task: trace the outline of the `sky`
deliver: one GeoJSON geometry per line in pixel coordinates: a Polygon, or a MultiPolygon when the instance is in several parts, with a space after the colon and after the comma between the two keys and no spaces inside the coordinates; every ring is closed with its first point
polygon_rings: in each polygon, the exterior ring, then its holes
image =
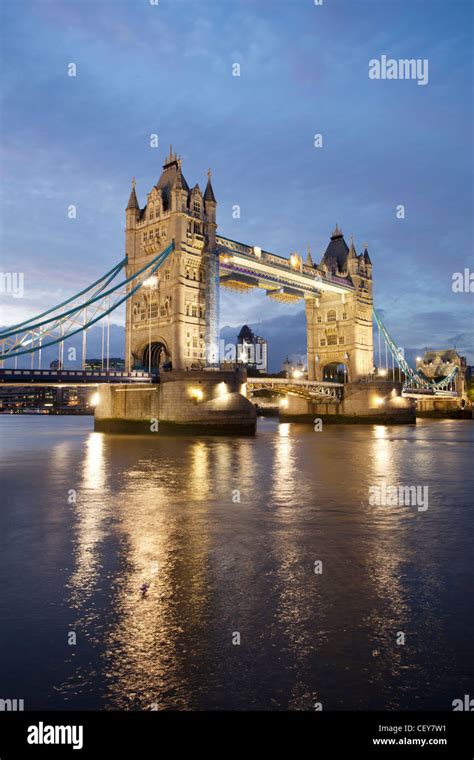
{"type": "MultiPolygon", "coordinates": [[[[217,207],[218,233],[284,256],[311,248],[313,260],[320,261],[336,221],[359,252],[366,241],[374,266],[374,302],[397,344],[413,351],[456,346],[474,364],[472,292],[452,292],[453,273],[474,270],[472,258],[473,222],[472,54],[471,30],[474,4],[467,0],[325,0],[318,6],[314,0],[160,0],[156,6],[149,0],[2,0],[0,48],[2,69],[0,239],[3,271],[24,273],[24,298],[3,294],[2,324],[13,323],[44,310],[96,279],[124,256],[124,211],[134,176],[141,206],[159,177],[170,142],[181,157],[187,184],[205,186],[207,169],[211,168],[217,207]],[[420,86],[416,80],[369,79],[369,61],[380,57],[428,59],[428,83],[420,86]],[[70,204],[77,207],[77,219],[67,218],[70,204]],[[158,148],[150,147],[151,134],[158,134],[158,148]],[[322,134],[323,147],[315,148],[315,134],[322,134]],[[76,77],[68,76],[68,64],[76,64],[76,77]],[[240,220],[232,217],[235,204],[241,206],[240,220]],[[405,219],[396,218],[399,205],[405,207],[405,219]],[[232,76],[238,62],[241,76],[232,76]]],[[[245,322],[270,339],[273,369],[284,354],[304,350],[305,328],[301,303],[290,306],[271,302],[262,290],[241,296],[221,288],[221,325],[226,336],[245,322]]]]}

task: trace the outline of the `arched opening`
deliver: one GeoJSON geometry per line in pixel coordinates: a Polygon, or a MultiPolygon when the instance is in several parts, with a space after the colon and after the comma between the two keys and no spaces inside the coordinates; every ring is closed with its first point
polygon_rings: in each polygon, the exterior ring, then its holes
{"type": "Polygon", "coordinates": [[[346,364],[338,362],[333,362],[328,364],[324,367],[323,374],[323,381],[332,382],[347,383],[349,378],[349,370],[346,364]]]}
{"type": "Polygon", "coordinates": [[[145,370],[150,367],[150,350],[151,352],[151,368],[156,370],[160,368],[164,363],[169,361],[170,359],[166,346],[161,342],[152,342],[151,345],[147,344],[143,351],[142,363],[145,370]]]}

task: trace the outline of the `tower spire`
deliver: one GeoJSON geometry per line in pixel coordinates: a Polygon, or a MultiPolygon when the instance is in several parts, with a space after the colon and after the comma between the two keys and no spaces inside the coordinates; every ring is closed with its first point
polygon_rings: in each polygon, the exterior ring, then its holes
{"type": "Polygon", "coordinates": [[[352,234],[350,237],[351,242],[349,248],[348,257],[351,259],[356,258],[357,255],[356,250],[354,244],[354,239],[352,234]]]}
{"type": "Polygon", "coordinates": [[[139,206],[135,188],[136,186],[136,181],[134,177],[132,179],[132,188],[126,210],[139,210],[139,206]]]}
{"type": "Polygon", "coordinates": [[[207,202],[211,202],[216,203],[216,200],[212,186],[211,179],[212,173],[210,168],[207,173],[208,180],[207,183],[204,195],[204,200],[207,202]]]}

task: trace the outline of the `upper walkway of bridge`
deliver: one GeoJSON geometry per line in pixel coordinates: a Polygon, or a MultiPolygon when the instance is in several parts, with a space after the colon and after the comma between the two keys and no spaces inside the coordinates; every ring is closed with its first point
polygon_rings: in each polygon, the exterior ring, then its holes
{"type": "Polygon", "coordinates": [[[296,300],[308,296],[316,296],[323,291],[341,294],[355,290],[350,277],[343,277],[324,272],[316,267],[306,265],[298,254],[292,254],[288,259],[252,246],[217,235],[216,242],[220,256],[221,284],[237,290],[245,290],[256,287],[265,288],[270,296],[285,301],[296,300]]]}

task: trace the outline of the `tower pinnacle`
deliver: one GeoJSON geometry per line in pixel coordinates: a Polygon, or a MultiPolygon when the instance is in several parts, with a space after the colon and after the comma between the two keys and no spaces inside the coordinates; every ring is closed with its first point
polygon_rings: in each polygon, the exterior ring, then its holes
{"type": "Polygon", "coordinates": [[[208,179],[204,195],[204,200],[207,202],[211,202],[216,203],[216,200],[212,186],[211,179],[212,173],[210,168],[207,173],[208,179]]]}
{"type": "Polygon", "coordinates": [[[135,178],[132,178],[132,187],[127,206],[125,211],[134,210],[139,210],[139,206],[135,188],[136,186],[136,182],[135,178]]]}

